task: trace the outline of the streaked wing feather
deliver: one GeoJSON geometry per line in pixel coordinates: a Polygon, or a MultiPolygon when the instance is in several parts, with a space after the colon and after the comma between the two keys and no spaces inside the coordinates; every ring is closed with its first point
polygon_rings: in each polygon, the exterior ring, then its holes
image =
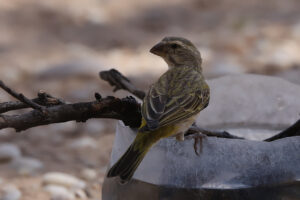
{"type": "Polygon", "coordinates": [[[165,112],[161,115],[159,123],[159,126],[164,126],[176,123],[176,122],[181,121],[187,119],[192,116],[199,112],[203,109],[203,102],[206,100],[202,98],[201,91],[196,92],[198,93],[187,95],[179,104],[179,105],[174,104],[174,103],[167,106],[165,112]],[[170,111],[168,113],[168,110],[172,110],[170,111]]]}
{"type": "Polygon", "coordinates": [[[167,92],[161,91],[160,92],[155,89],[155,87],[151,86],[147,96],[145,97],[144,102],[142,108],[142,114],[145,119],[146,119],[147,123],[147,128],[151,130],[156,129],[159,125],[159,119],[160,117],[163,113],[164,112],[167,100],[167,95],[163,94],[167,92]]]}

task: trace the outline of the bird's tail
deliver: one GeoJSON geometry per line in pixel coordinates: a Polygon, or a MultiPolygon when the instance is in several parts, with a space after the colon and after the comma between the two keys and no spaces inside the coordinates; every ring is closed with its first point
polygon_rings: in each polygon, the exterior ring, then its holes
{"type": "Polygon", "coordinates": [[[147,137],[139,137],[137,136],[133,143],[130,146],[122,157],[112,166],[108,172],[107,177],[112,177],[119,176],[123,184],[129,181],[132,177],[135,171],[149,150],[153,143],[151,140],[147,140],[147,137]]]}

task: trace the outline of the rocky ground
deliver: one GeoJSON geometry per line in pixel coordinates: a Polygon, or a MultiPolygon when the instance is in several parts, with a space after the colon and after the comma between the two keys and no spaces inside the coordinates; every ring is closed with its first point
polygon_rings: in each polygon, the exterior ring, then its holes
{"type": "MultiPolygon", "coordinates": [[[[300,2],[296,0],[245,1],[231,0],[223,1],[217,0],[209,1],[203,0],[147,1],[127,0],[125,4],[115,0],[103,0],[47,0],[43,1],[33,0],[0,0],[0,79],[10,86],[32,98],[42,89],[55,96],[64,98],[68,102],[92,100],[95,92],[99,92],[103,95],[115,95],[121,97],[129,94],[121,91],[114,93],[109,85],[98,78],[98,72],[115,67],[131,79],[134,83],[144,90],[159,74],[166,70],[166,66],[162,60],[149,53],[149,49],[166,35],[177,35],[189,38],[199,47],[204,61],[204,71],[207,78],[219,77],[228,74],[255,73],[279,76],[296,83],[300,83],[300,20],[300,2]]],[[[34,128],[20,133],[10,130],[0,130],[0,200],[14,200],[83,199],[101,199],[101,186],[105,173],[114,137],[114,120],[90,120],[86,123],[71,122],[34,128]]],[[[0,102],[14,100],[4,92],[0,90],[0,102]]]]}

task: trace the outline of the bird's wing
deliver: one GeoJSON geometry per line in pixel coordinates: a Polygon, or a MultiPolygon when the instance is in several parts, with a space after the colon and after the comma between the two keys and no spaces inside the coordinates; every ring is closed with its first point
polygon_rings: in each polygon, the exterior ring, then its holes
{"type": "MultiPolygon", "coordinates": [[[[143,130],[154,130],[160,127],[176,123],[183,120],[187,119],[192,116],[198,113],[208,105],[209,97],[209,89],[205,82],[200,88],[189,93],[182,92],[175,95],[170,95],[169,87],[157,87],[151,86],[147,96],[145,97],[144,102],[142,108],[142,115],[145,120],[147,125],[141,129],[143,130]]],[[[184,88],[178,88],[180,89],[184,90],[184,88]]]]}
{"type": "Polygon", "coordinates": [[[199,90],[193,93],[188,94],[188,95],[172,98],[166,105],[164,113],[161,116],[159,122],[159,126],[164,126],[174,124],[178,122],[189,118],[194,115],[198,113],[208,105],[209,96],[208,94],[208,90],[204,89],[205,90],[199,90]]]}
{"type": "Polygon", "coordinates": [[[159,90],[152,85],[150,88],[148,93],[144,99],[144,101],[142,107],[142,115],[146,122],[147,122],[145,127],[143,128],[146,130],[152,130],[156,129],[159,125],[159,120],[160,118],[163,114],[165,110],[166,105],[168,101],[168,99],[167,90],[164,88],[160,88],[159,90]]]}

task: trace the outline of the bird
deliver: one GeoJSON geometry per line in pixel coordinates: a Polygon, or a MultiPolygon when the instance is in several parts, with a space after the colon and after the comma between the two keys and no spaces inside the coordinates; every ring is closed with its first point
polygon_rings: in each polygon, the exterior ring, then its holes
{"type": "Polygon", "coordinates": [[[210,95],[210,89],[204,78],[202,71],[202,59],[200,53],[192,42],[185,38],[169,36],[164,38],[157,44],[150,49],[151,53],[163,58],[168,65],[168,70],[160,76],[156,82],[152,84],[143,100],[141,108],[142,120],[136,136],[133,142],[121,158],[108,170],[107,177],[119,177],[121,183],[126,183],[131,179],[139,165],[151,147],[161,139],[173,136],[179,141],[184,141],[184,134],[194,122],[199,112],[208,106],[210,95]]]}

